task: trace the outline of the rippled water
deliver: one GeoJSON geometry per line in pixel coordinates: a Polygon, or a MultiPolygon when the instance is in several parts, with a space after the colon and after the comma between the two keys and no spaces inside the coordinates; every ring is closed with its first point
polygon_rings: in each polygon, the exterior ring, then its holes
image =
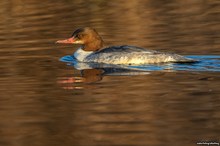
{"type": "Polygon", "coordinates": [[[73,1],[69,0],[61,1],[46,0],[41,2],[36,0],[28,1],[11,0],[13,1],[0,1],[0,89],[1,93],[0,100],[0,146],[48,146],[52,145],[79,146],[85,146],[89,145],[96,146],[156,146],[165,145],[174,146],[197,145],[197,142],[220,142],[219,136],[220,130],[220,74],[220,0],[168,1],[138,0],[124,1],[117,0],[105,1],[94,0],[88,1],[73,1]],[[126,44],[168,52],[176,53],[200,60],[200,62],[193,64],[171,64],[123,67],[109,66],[97,66],[87,69],[79,70],[74,63],[58,61],[61,57],[72,54],[77,46],[66,46],[53,44],[57,40],[69,37],[77,27],[90,26],[96,28],[107,44],[121,45],[126,44]]]}

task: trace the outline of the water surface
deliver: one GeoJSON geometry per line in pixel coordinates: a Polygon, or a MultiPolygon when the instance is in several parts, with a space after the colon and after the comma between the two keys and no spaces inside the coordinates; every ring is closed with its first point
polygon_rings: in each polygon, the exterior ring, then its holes
{"type": "Polygon", "coordinates": [[[58,146],[62,145],[69,146],[104,146],[177,146],[194,146],[198,142],[207,141],[219,142],[220,124],[220,77],[219,73],[220,37],[220,4],[218,0],[171,1],[133,0],[126,2],[118,0],[104,1],[95,0],[87,1],[73,1],[69,0],[57,1],[48,0],[40,2],[36,0],[28,1],[0,1],[0,88],[1,92],[0,101],[0,146],[58,146]],[[128,44],[161,51],[177,53],[201,60],[198,64],[173,64],[146,66],[130,66],[130,68],[117,69],[113,68],[98,68],[78,70],[73,65],[59,60],[62,57],[73,53],[78,46],[66,46],[53,44],[57,40],[69,37],[76,28],[86,26],[95,27],[107,44],[121,45],[128,44]]]}

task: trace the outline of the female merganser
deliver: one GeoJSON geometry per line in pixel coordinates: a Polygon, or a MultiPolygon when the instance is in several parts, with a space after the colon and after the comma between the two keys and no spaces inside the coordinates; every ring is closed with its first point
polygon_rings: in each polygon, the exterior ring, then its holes
{"type": "Polygon", "coordinates": [[[164,53],[158,51],[150,50],[138,47],[125,45],[121,46],[118,46],[104,47],[102,38],[100,36],[96,31],[96,30],[89,27],[84,27],[86,28],[82,28],[75,30],[70,39],[56,41],[58,42],[56,43],[73,44],[80,44],[82,45],[73,55],[78,61],[83,62],[91,62],[98,63],[113,64],[134,65],[148,64],[157,63],[161,63],[172,62],[179,63],[190,62],[194,62],[196,61],[176,54],[164,53]]]}

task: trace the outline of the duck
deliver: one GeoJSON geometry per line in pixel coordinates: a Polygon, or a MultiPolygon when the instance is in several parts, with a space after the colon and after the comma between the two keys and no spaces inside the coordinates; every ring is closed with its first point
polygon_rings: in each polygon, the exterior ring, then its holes
{"type": "Polygon", "coordinates": [[[70,38],[62,40],[59,40],[55,43],[64,44],[78,44],[81,46],[74,52],[73,56],[76,60],[80,62],[91,63],[102,63],[106,64],[123,65],[142,65],[147,64],[170,63],[188,63],[195,62],[195,60],[173,53],[169,53],[157,51],[129,45],[113,46],[105,46],[103,40],[96,30],[90,27],[84,27],[82,28],[76,29],[73,33],[70,38]]]}

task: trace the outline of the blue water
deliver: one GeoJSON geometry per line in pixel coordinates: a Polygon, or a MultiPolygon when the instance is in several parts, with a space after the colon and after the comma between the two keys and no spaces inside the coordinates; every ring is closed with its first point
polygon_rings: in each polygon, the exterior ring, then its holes
{"type": "Polygon", "coordinates": [[[133,70],[144,71],[201,71],[216,72],[220,72],[220,55],[187,55],[189,56],[185,56],[199,61],[195,63],[172,63],[154,64],[146,65],[134,66],[114,65],[101,64],[93,63],[80,63],[70,56],[65,56],[59,59],[61,60],[59,61],[66,62],[70,65],[74,66],[75,68],[79,70],[95,68],[110,68],[125,69],[135,71],[133,70]]]}

